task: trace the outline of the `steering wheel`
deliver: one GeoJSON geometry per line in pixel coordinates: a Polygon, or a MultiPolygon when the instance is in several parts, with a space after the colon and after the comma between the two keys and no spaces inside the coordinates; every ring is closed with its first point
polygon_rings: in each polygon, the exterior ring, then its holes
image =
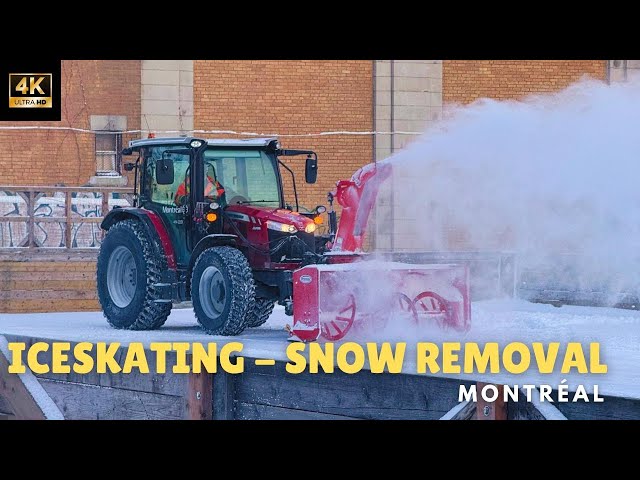
{"type": "Polygon", "coordinates": [[[236,205],[244,203],[248,203],[249,201],[250,200],[245,197],[240,195],[236,195],[230,199],[227,203],[229,205],[236,205]]]}

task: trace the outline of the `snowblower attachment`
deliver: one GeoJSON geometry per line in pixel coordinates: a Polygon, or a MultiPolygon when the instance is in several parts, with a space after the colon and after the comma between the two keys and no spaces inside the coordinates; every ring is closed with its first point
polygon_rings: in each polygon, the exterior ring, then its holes
{"type": "Polygon", "coordinates": [[[416,325],[436,324],[440,327],[466,331],[470,326],[469,268],[464,265],[424,265],[368,260],[362,252],[367,222],[381,184],[391,175],[391,164],[370,164],[357,171],[349,181],[339,181],[334,195],[343,209],[332,250],[326,254],[326,264],[309,265],[295,271],[293,275],[293,323],[291,340],[312,341],[320,338],[331,341],[342,340],[349,332],[383,330],[390,321],[405,320],[416,325]]]}
{"type": "Polygon", "coordinates": [[[359,262],[344,264],[306,266],[294,272],[294,322],[292,333],[300,341],[313,341],[321,337],[326,340],[336,341],[345,337],[349,332],[383,330],[390,321],[401,321],[420,326],[431,325],[463,331],[469,329],[470,309],[467,266],[461,265],[415,265],[367,260],[359,262]]]}

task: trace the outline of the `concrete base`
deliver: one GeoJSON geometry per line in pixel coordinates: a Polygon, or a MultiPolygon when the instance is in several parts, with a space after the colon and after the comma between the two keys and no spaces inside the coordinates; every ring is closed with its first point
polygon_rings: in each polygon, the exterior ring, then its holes
{"type": "Polygon", "coordinates": [[[123,176],[91,176],[89,182],[90,186],[107,187],[122,187],[127,186],[128,182],[127,177],[123,176]]]}

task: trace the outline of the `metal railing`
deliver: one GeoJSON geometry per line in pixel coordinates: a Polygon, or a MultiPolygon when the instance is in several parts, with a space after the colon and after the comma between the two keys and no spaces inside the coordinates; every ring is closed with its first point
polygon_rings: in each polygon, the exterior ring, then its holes
{"type": "Polygon", "coordinates": [[[68,187],[46,186],[0,186],[0,249],[15,248],[98,248],[105,234],[100,228],[100,224],[106,214],[115,206],[128,206],[132,204],[133,190],[129,188],[107,187],[68,187]]]}

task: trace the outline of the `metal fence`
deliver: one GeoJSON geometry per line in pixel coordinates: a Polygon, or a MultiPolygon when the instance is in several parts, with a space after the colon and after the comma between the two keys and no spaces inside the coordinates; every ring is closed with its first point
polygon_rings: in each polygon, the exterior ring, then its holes
{"type": "Polygon", "coordinates": [[[0,186],[0,248],[6,249],[17,248],[60,248],[65,249],[98,248],[105,234],[100,228],[100,223],[108,212],[115,206],[132,206],[133,191],[129,188],[101,187],[14,186],[0,186]]]}

